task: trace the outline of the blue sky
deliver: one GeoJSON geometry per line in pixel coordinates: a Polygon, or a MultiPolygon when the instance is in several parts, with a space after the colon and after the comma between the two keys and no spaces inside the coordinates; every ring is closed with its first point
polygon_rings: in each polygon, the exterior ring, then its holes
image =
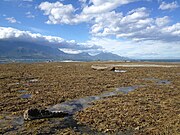
{"type": "Polygon", "coordinates": [[[36,42],[46,43],[51,46],[55,45],[59,47],[59,49],[67,53],[74,53],[87,52],[91,54],[96,54],[103,51],[106,52],[111,52],[123,56],[134,58],[180,58],[180,1],[176,0],[43,0],[0,0],[0,39],[4,39],[9,40],[14,39],[31,41],[36,42]]]}

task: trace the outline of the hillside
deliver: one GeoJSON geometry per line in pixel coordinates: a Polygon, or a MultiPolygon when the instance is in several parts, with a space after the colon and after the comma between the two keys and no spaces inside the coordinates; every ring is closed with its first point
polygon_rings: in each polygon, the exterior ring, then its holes
{"type": "Polygon", "coordinates": [[[11,41],[1,40],[0,43],[0,58],[3,59],[44,59],[63,60],[67,60],[86,61],[95,61],[99,60],[102,61],[113,60],[117,61],[126,60],[129,58],[122,57],[118,55],[110,53],[105,53],[103,52],[94,56],[89,55],[88,53],[70,54],[65,53],[57,48],[55,48],[48,46],[31,42],[15,41],[11,41]]]}

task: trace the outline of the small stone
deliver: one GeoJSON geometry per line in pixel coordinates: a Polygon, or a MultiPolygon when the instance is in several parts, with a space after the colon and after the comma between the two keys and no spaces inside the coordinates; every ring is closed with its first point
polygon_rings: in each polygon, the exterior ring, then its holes
{"type": "Polygon", "coordinates": [[[39,94],[39,91],[34,92],[37,94],[39,94]]]}
{"type": "Polygon", "coordinates": [[[29,80],[30,83],[34,83],[38,82],[38,79],[33,79],[29,80]]]}
{"type": "Polygon", "coordinates": [[[139,126],[135,128],[135,130],[139,130],[141,128],[139,126]]]}

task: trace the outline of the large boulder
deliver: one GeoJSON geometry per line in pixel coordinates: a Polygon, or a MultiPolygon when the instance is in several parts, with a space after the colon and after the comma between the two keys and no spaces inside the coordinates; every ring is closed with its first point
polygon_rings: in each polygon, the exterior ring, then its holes
{"type": "Polygon", "coordinates": [[[102,65],[104,66],[98,65],[92,65],[91,68],[95,70],[102,71],[114,71],[115,69],[115,67],[113,66],[108,66],[102,65]]]}

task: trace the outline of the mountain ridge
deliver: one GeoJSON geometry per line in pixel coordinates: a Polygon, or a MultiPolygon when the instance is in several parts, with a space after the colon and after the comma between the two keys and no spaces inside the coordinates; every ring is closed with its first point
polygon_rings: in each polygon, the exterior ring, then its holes
{"type": "Polygon", "coordinates": [[[98,61],[96,60],[102,61],[106,61],[113,60],[117,61],[128,60],[128,58],[124,57],[108,52],[103,52],[94,56],[89,55],[89,54],[84,52],[77,54],[71,54],[65,53],[57,48],[52,47],[44,45],[31,42],[19,41],[12,41],[0,40],[0,58],[13,59],[46,59],[63,60],[67,60],[86,61],[98,61]]]}

